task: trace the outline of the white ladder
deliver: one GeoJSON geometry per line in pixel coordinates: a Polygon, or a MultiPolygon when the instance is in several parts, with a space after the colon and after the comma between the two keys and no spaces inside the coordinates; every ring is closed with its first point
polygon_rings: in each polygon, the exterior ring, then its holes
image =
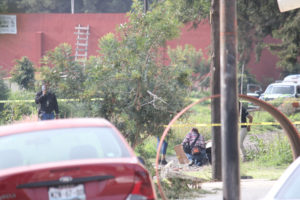
{"type": "Polygon", "coordinates": [[[77,31],[73,33],[76,35],[77,35],[76,46],[75,57],[75,61],[78,61],[81,62],[84,66],[87,59],[88,53],[88,46],[89,30],[89,25],[87,26],[81,26],[79,23],[79,25],[75,27],[75,31],[77,31]]]}

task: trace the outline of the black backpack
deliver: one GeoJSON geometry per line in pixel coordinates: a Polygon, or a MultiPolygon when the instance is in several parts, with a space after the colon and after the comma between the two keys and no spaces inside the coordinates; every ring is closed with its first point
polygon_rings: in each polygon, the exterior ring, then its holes
{"type": "Polygon", "coordinates": [[[192,150],[195,144],[198,139],[200,134],[198,133],[197,137],[196,138],[192,144],[190,146],[189,142],[187,142],[183,143],[183,149],[185,153],[190,154],[191,154],[191,150],[192,150]]]}

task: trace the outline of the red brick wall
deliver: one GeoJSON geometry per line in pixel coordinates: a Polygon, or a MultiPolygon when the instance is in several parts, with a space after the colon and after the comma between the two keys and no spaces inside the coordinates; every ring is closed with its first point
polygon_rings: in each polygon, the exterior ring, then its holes
{"type": "Polygon", "coordinates": [[[74,50],[76,41],[75,28],[78,24],[85,26],[89,25],[90,27],[89,45],[88,50],[88,55],[95,55],[98,49],[98,39],[109,32],[113,32],[118,24],[126,22],[126,18],[125,14],[50,14],[17,14],[17,35],[7,34],[0,34],[0,66],[3,66],[6,70],[10,70],[13,65],[15,59],[19,59],[23,56],[27,56],[33,62],[38,63],[39,59],[49,50],[53,49],[61,43],[68,43],[72,45],[74,50]]]}
{"type": "MultiPolygon", "coordinates": [[[[37,64],[42,55],[46,52],[65,42],[71,44],[75,50],[76,37],[75,33],[75,28],[79,23],[83,26],[90,25],[90,35],[89,40],[88,55],[96,55],[98,48],[98,39],[100,38],[109,32],[115,32],[115,29],[118,25],[127,21],[126,14],[123,13],[119,14],[17,14],[17,35],[5,34],[0,34],[0,66],[3,66],[5,70],[10,71],[12,67],[15,63],[14,60],[19,59],[23,56],[27,56],[32,61],[37,64]]],[[[202,49],[206,57],[209,57],[210,33],[210,26],[208,22],[199,25],[199,27],[195,30],[188,26],[182,29],[181,38],[168,42],[168,45],[174,48],[178,45],[192,44],[197,49],[202,49]]],[[[268,52],[264,51],[260,63],[254,63],[254,55],[249,67],[251,72],[261,81],[266,78],[271,77],[277,79],[279,75],[279,71],[275,69],[276,58],[268,52]]]]}

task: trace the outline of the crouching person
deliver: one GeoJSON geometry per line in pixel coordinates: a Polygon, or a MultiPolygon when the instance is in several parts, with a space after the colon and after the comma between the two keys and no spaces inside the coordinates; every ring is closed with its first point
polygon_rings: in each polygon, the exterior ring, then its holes
{"type": "Polygon", "coordinates": [[[189,160],[190,161],[188,165],[190,166],[194,165],[201,166],[207,163],[208,159],[207,158],[205,146],[205,141],[203,136],[199,133],[197,128],[192,128],[192,129],[185,137],[182,143],[184,151],[185,151],[186,155],[189,160]]]}

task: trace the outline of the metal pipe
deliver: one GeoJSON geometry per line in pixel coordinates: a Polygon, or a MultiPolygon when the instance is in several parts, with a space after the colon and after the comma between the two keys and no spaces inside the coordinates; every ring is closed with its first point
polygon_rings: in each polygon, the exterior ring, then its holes
{"type": "Polygon", "coordinates": [[[71,0],[71,13],[74,14],[74,0],[71,0]]]}
{"type": "Polygon", "coordinates": [[[148,10],[148,0],[144,0],[144,12],[145,14],[148,10]]]}

